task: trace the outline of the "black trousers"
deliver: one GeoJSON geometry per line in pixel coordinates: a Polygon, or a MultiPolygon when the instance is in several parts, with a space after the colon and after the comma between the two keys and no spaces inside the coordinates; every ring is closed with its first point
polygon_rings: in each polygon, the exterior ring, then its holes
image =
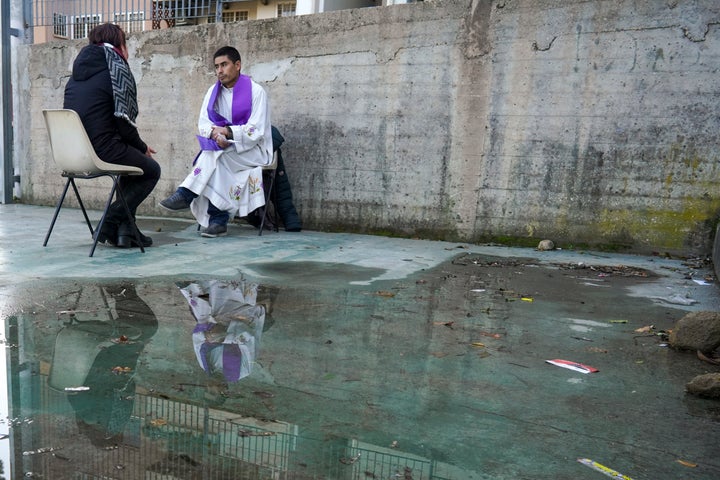
{"type": "MultiPolygon", "coordinates": [[[[160,166],[155,160],[136,149],[132,147],[128,147],[125,153],[119,161],[104,160],[113,163],[142,168],[144,175],[125,176],[121,178],[120,185],[129,208],[134,219],[138,207],[147,197],[152,191],[159,180],[161,172],[160,166]]],[[[123,223],[126,219],[126,214],[120,201],[116,195],[116,199],[111,205],[105,222],[116,225],[123,223]]]]}

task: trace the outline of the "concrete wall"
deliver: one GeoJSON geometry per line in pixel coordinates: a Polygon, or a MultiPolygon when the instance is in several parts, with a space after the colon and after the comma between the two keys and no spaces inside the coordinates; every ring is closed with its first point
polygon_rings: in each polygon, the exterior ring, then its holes
{"type": "MultiPolygon", "coordinates": [[[[146,32],[130,38],[131,67],[139,84],[140,127],[146,141],[157,149],[164,176],[152,196],[141,207],[140,214],[163,214],[156,205],[186,174],[196,149],[193,137],[201,95],[213,80],[209,56],[219,44],[236,45],[243,55],[244,70],[267,88],[272,102],[273,122],[287,138],[284,152],[296,202],[306,228],[381,233],[470,241],[509,240],[531,244],[548,237],[561,245],[590,245],[694,254],[710,252],[720,204],[716,134],[719,125],[717,68],[720,42],[720,4],[714,1],[456,0],[351,10],[297,17],[146,32]]],[[[40,110],[62,106],[62,93],[73,59],[84,43],[56,43],[23,47],[15,52],[21,66],[16,79],[16,159],[22,166],[22,202],[53,205],[63,183],[50,159],[40,110]]],[[[93,189],[97,201],[105,191],[93,189]]]]}

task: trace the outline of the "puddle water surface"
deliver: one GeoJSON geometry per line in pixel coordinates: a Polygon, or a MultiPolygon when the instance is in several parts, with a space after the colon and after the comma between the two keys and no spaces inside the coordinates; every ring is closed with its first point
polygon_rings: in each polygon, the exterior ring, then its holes
{"type": "Polygon", "coordinates": [[[401,281],[361,283],[381,275],[379,270],[306,263],[285,271],[269,265],[254,265],[260,279],[142,279],[113,283],[79,282],[35,283],[30,294],[5,307],[5,345],[8,375],[9,416],[2,430],[6,478],[223,479],[438,480],[499,479],[571,479],[601,476],[576,460],[587,457],[635,479],[707,479],[720,477],[717,403],[686,397],[683,384],[709,368],[693,356],[664,348],[661,333],[685,314],[671,306],[628,295],[628,287],[654,280],[641,272],[540,267],[525,259],[506,260],[468,255],[401,281]],[[562,359],[592,366],[600,371],[586,374],[546,363],[547,359],[562,359]],[[636,328],[654,325],[648,334],[635,333],[636,328]],[[697,464],[691,469],[677,460],[697,464]]]}

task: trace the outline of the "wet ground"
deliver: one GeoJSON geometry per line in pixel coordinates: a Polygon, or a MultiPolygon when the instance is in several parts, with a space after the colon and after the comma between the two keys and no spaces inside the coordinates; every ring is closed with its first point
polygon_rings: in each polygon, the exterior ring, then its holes
{"type": "Polygon", "coordinates": [[[696,375],[719,370],[692,353],[668,349],[663,333],[690,310],[718,310],[720,297],[705,260],[524,249],[312,232],[268,232],[261,236],[249,226],[233,225],[227,238],[201,239],[192,223],[183,220],[142,218],[140,227],[156,241],[146,252],[99,247],[91,259],[89,234],[78,211],[64,210],[46,248],[41,246],[53,209],[10,204],[0,207],[0,311],[4,317],[8,396],[6,422],[0,425],[0,452],[6,478],[229,479],[603,479],[603,468],[577,462],[584,457],[633,479],[720,479],[720,403],[686,395],[684,385],[696,375]],[[204,344],[231,343],[229,331],[244,335],[239,349],[202,350],[204,344]],[[599,370],[585,374],[546,362],[555,359],[577,362],[599,370]]]}

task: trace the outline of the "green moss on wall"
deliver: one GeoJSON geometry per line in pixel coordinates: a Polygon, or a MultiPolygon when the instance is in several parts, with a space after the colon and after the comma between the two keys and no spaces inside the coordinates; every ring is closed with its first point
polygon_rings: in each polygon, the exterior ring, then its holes
{"type": "Polygon", "coordinates": [[[598,236],[606,240],[614,239],[627,242],[659,246],[671,249],[679,249],[683,247],[690,233],[709,221],[713,223],[720,208],[720,199],[684,199],[681,210],[652,209],[636,210],[610,210],[606,209],[602,211],[597,223],[598,236]]]}

